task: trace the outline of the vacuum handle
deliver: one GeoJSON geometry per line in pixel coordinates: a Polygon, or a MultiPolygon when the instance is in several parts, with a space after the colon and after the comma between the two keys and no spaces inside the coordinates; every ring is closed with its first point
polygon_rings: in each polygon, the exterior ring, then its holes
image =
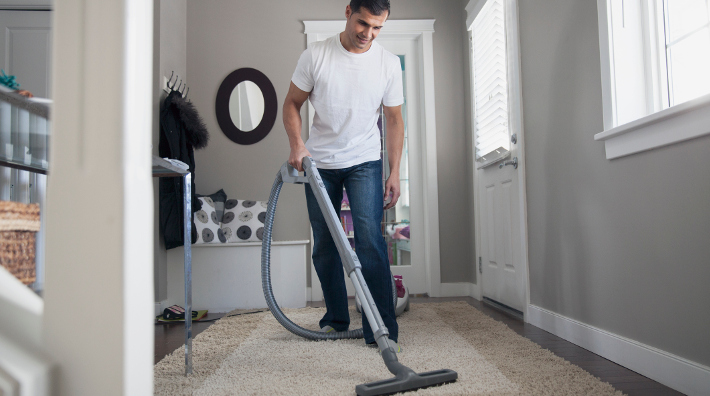
{"type": "Polygon", "coordinates": [[[303,184],[307,184],[308,180],[306,176],[300,176],[298,171],[292,166],[287,162],[282,165],[280,170],[282,181],[285,183],[303,184]]]}

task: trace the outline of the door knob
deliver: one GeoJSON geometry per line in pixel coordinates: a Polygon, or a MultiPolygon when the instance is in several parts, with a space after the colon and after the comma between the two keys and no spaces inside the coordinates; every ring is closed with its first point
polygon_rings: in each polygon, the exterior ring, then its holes
{"type": "Polygon", "coordinates": [[[514,169],[517,169],[518,165],[518,161],[517,157],[514,157],[513,160],[509,161],[505,161],[505,162],[499,165],[499,169],[502,169],[504,166],[509,165],[513,165],[514,169]]]}

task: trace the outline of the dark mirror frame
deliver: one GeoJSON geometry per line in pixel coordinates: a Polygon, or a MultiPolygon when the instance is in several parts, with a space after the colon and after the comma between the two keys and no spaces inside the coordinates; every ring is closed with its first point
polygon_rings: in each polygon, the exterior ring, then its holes
{"type": "Polygon", "coordinates": [[[277,99],[274,87],[266,75],[255,69],[251,68],[241,68],[230,73],[223,81],[218,90],[216,98],[215,107],[216,115],[219,126],[223,132],[229,139],[238,144],[245,145],[255,144],[265,138],[271,130],[275,122],[277,114],[277,99]],[[248,80],[256,84],[262,92],[264,99],[264,113],[260,123],[253,130],[248,132],[242,131],[236,126],[232,120],[229,109],[231,94],[238,84],[248,80]]]}

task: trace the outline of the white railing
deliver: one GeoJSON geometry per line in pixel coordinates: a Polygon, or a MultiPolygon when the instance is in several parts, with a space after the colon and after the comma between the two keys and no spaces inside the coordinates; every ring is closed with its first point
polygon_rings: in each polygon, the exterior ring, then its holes
{"type": "Polygon", "coordinates": [[[51,125],[49,121],[49,100],[23,97],[0,85],[0,200],[27,203],[38,203],[40,207],[41,226],[36,243],[37,280],[33,286],[34,291],[42,291],[44,282],[45,240],[44,231],[45,227],[44,214],[49,156],[49,140],[51,125]]]}

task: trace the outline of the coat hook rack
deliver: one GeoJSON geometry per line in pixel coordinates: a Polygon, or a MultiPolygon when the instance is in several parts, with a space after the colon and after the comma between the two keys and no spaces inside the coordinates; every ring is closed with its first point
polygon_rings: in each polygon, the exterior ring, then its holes
{"type": "Polygon", "coordinates": [[[171,71],[171,76],[166,82],[166,88],[164,88],[165,92],[170,93],[174,91],[178,91],[183,98],[187,98],[187,94],[189,93],[189,88],[185,81],[184,85],[182,79],[178,79],[180,77],[173,72],[175,71],[171,71]],[[173,77],[176,79],[173,81],[173,77]]]}

